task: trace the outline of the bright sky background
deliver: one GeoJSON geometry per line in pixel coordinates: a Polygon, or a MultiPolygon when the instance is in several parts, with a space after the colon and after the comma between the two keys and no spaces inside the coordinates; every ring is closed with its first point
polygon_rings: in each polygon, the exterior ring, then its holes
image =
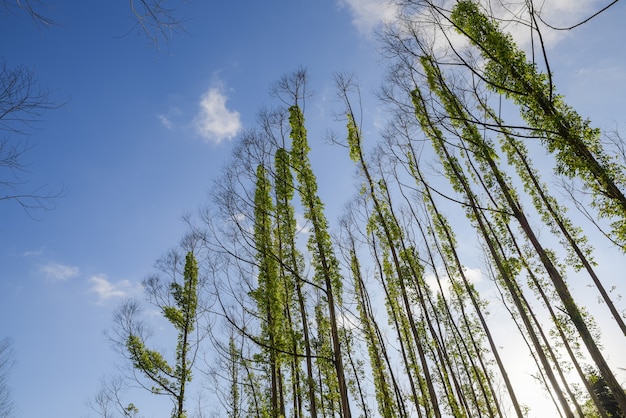
{"type": "MultiPolygon", "coordinates": [[[[353,170],[345,152],[322,141],[326,128],[341,130],[331,115],[341,107],[334,99],[332,75],[338,71],[355,72],[361,84],[368,138],[377,139],[374,129],[385,121],[373,98],[384,69],[371,29],[388,12],[375,1],[354,0],[214,2],[195,0],[181,6],[178,15],[191,18],[185,23],[186,31],[156,52],[133,28],[127,1],[50,1],[44,12],[58,23],[57,27],[41,28],[24,14],[9,15],[0,8],[0,55],[10,68],[21,64],[34,71],[42,87],[54,90],[53,96],[68,103],[60,109],[48,112],[32,131],[31,148],[27,155],[29,186],[47,185],[52,191],[64,186],[68,191],[52,211],[27,214],[13,202],[0,202],[0,335],[13,337],[17,361],[10,380],[19,418],[84,417],[91,413],[85,402],[98,391],[100,378],[111,372],[116,356],[103,336],[115,307],[124,297],[141,296],[140,281],[152,271],[153,261],[178,242],[186,228],[179,218],[206,203],[208,187],[228,160],[234,141],[242,129],[253,126],[260,107],[270,103],[269,85],[299,67],[307,67],[315,97],[306,110],[314,163],[321,184],[320,191],[331,211],[329,219],[337,218],[345,196],[352,194],[353,170]]],[[[550,52],[557,88],[576,109],[603,128],[619,127],[626,136],[626,5],[620,2],[605,14],[554,42],[550,52]]],[[[555,17],[568,24],[609,1],[551,1],[555,17]]],[[[169,411],[145,412],[147,417],[166,417],[169,411]]]]}

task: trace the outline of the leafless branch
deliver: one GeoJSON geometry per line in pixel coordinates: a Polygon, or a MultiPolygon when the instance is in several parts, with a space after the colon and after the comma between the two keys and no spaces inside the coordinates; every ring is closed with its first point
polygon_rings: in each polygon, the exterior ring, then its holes
{"type": "Polygon", "coordinates": [[[166,6],[166,0],[129,0],[129,4],[135,23],[135,27],[139,29],[154,46],[158,47],[161,42],[168,42],[175,32],[184,32],[184,20],[177,17],[176,10],[172,7],[166,6]]]}
{"type": "Polygon", "coordinates": [[[13,341],[8,337],[4,337],[0,342],[0,417],[7,417],[12,416],[14,409],[14,403],[11,397],[9,384],[8,383],[8,376],[15,362],[13,347],[13,341]]]}
{"type": "Polygon", "coordinates": [[[566,27],[558,27],[548,24],[538,13],[536,16],[541,22],[549,28],[555,30],[564,31],[571,30],[580,26],[588,22],[599,15],[607,10],[618,2],[620,0],[613,0],[613,1],[587,18],[573,25],[566,27]]]}
{"type": "Polygon", "coordinates": [[[33,20],[36,24],[44,26],[51,26],[55,25],[55,22],[40,11],[45,5],[45,3],[39,0],[0,0],[0,6],[6,10],[9,13],[13,14],[21,12],[27,13],[33,20]]]}
{"type": "Polygon", "coordinates": [[[26,168],[24,158],[30,147],[28,139],[31,131],[42,118],[45,111],[61,107],[64,103],[51,97],[53,92],[41,88],[32,72],[24,66],[9,68],[4,61],[0,61],[0,135],[4,135],[0,139],[0,201],[12,201],[17,203],[31,216],[33,211],[44,209],[50,209],[54,207],[54,201],[65,194],[65,190],[62,186],[56,193],[44,187],[37,187],[28,191],[26,186],[28,182],[23,179],[26,168]]]}

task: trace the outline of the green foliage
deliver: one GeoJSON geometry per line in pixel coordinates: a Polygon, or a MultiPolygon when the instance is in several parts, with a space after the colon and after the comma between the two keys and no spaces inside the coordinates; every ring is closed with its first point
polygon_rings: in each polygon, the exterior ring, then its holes
{"type": "Polygon", "coordinates": [[[360,163],[362,157],[362,153],[360,141],[360,132],[355,122],[352,114],[348,112],[347,117],[348,121],[347,125],[347,129],[348,133],[347,140],[350,152],[350,158],[355,162],[360,163]]]}
{"type": "Polygon", "coordinates": [[[132,403],[130,403],[125,409],[125,414],[126,412],[127,416],[135,416],[139,413],[139,409],[132,403]]]}
{"type": "MultiPolygon", "coordinates": [[[[350,406],[369,418],[374,402],[381,417],[504,416],[512,406],[519,418],[529,411],[519,404],[487,322],[487,304],[477,290],[490,283],[473,284],[458,249],[467,245],[481,246],[487,271],[534,358],[541,377],[565,416],[571,416],[569,401],[564,398],[570,382],[554,377],[566,343],[577,352],[581,341],[592,347],[600,336],[587,328],[592,318],[573,301],[562,273],[567,265],[583,269],[592,264],[592,249],[582,231],[564,216],[565,210],[542,183],[515,128],[507,128],[483,98],[482,83],[517,104],[526,123],[555,157],[557,174],[581,179],[592,193],[599,214],[614,221],[615,240],[626,242],[626,202],[619,188],[626,184],[626,176],[602,148],[598,133],[556,94],[549,74],[542,74],[474,1],[459,0],[452,10],[451,21],[481,52],[485,67],[470,68],[472,80],[445,78],[442,63],[423,51],[410,51],[411,101],[423,137],[431,144],[451,190],[435,190],[422,175],[414,144],[423,139],[414,137],[409,121],[404,142],[390,138],[371,172],[363,147],[362,133],[348,104],[347,141],[350,158],[358,167],[361,184],[349,227],[350,245],[333,240],[309,157],[310,150],[302,110],[296,104],[288,109],[291,149],[287,145],[284,108],[271,116],[280,118],[280,135],[273,135],[274,121],[264,120],[264,131],[243,146],[229,185],[221,196],[231,219],[244,212],[253,225],[237,223],[231,247],[223,243],[226,277],[233,292],[219,302],[233,298],[236,309],[224,308],[231,332],[228,342],[218,343],[228,385],[221,393],[230,418],[351,417],[350,406]],[[521,204],[525,190],[540,218],[568,251],[566,258],[544,247],[521,204]],[[440,211],[440,197],[448,209],[462,208],[480,243],[473,245],[473,236],[458,243],[453,226],[440,211]],[[309,230],[306,258],[297,244],[294,198],[297,193],[309,230]],[[526,293],[534,291],[551,317],[556,331],[548,339],[526,293]],[[499,130],[500,149],[488,135],[489,127],[499,130]],[[384,312],[375,312],[369,297],[384,304],[384,312]],[[390,326],[389,334],[378,326],[385,318],[390,326]],[[416,182],[407,186],[401,168],[416,182]],[[344,272],[335,252],[345,255],[344,272]],[[501,393],[503,379],[511,402],[501,393]],[[452,83],[477,82],[471,86],[452,83]],[[373,268],[373,278],[365,278],[373,268]]],[[[154,393],[171,397],[176,405],[172,417],[184,418],[185,384],[192,380],[192,338],[198,309],[198,266],[192,253],[187,253],[183,283],[171,282],[162,314],[178,332],[175,361],[148,347],[139,333],[129,335],[124,345],[135,369],[145,376],[154,393]]],[[[611,417],[621,416],[614,391],[602,376],[611,375],[605,368],[589,381],[611,417]]],[[[126,415],[138,414],[135,405],[129,404],[126,415]]],[[[594,360],[602,356],[590,351],[594,360]]]]}
{"type": "Polygon", "coordinates": [[[158,351],[148,349],[140,336],[133,334],[129,335],[126,342],[126,348],[133,367],[143,374],[152,385],[152,393],[170,396],[174,402],[175,407],[172,413],[172,418],[185,418],[184,404],[186,383],[192,380],[191,368],[192,362],[190,355],[190,336],[195,327],[198,298],[197,290],[198,282],[198,267],[193,253],[189,252],[186,257],[184,273],[184,281],[182,285],[173,282],[170,287],[171,294],[175,302],[174,306],[164,306],[162,310],[164,317],[179,331],[176,349],[176,360],[173,367],[158,351]]]}
{"type": "Polygon", "coordinates": [[[304,124],[304,117],[300,109],[296,105],[289,108],[292,145],[291,160],[300,187],[298,189],[304,210],[304,217],[312,223],[312,233],[309,239],[308,246],[313,258],[313,264],[315,268],[315,276],[319,283],[323,283],[327,278],[332,288],[326,290],[332,293],[337,303],[341,305],[342,283],[338,261],[335,256],[332,242],[328,230],[328,223],[324,213],[324,205],[317,193],[317,182],[308,157],[309,148],[306,131],[304,124]]]}
{"type": "Polygon", "coordinates": [[[626,252],[626,198],[621,190],[626,184],[626,175],[622,167],[604,151],[600,138],[600,130],[590,127],[590,121],[584,119],[572,108],[565,103],[563,97],[555,94],[551,77],[547,74],[539,72],[535,64],[528,61],[524,53],[515,44],[510,35],[503,33],[495,22],[488,18],[474,1],[464,0],[457,3],[451,15],[451,19],[461,33],[467,36],[472,43],[479,49],[486,62],[484,75],[488,88],[513,100],[520,108],[521,114],[528,124],[538,132],[548,151],[555,154],[556,162],[556,173],[571,177],[579,177],[593,194],[591,205],[597,208],[599,215],[613,220],[613,238],[626,252]]]}
{"type": "Polygon", "coordinates": [[[170,390],[170,382],[168,377],[173,375],[173,370],[159,352],[147,349],[140,337],[134,335],[130,335],[127,341],[127,349],[131,359],[135,368],[141,371],[152,379],[159,386],[152,389],[153,393],[158,393],[163,389],[170,390]]]}
{"type": "Polygon", "coordinates": [[[332,369],[324,367],[323,361],[319,367],[324,378],[322,379],[327,388],[325,395],[327,398],[329,411],[338,411],[345,416],[350,416],[350,406],[342,354],[342,335],[340,334],[337,309],[342,306],[343,280],[328,228],[328,223],[324,214],[324,206],[317,193],[317,182],[308,157],[309,148],[303,115],[299,107],[295,105],[289,108],[289,121],[291,129],[292,149],[289,157],[299,185],[298,190],[306,219],[310,221],[312,229],[307,245],[311,255],[315,282],[324,292],[316,306],[315,316],[317,320],[320,347],[327,347],[332,351],[321,354],[327,358],[333,358],[332,369]],[[325,321],[329,321],[327,327],[323,325],[325,321]]]}

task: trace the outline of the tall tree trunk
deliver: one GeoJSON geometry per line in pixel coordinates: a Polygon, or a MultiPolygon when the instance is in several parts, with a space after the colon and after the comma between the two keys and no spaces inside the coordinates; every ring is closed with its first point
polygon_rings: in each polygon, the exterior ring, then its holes
{"type": "MultiPolygon", "coordinates": [[[[468,215],[475,223],[487,246],[493,262],[511,297],[522,319],[548,377],[555,390],[563,409],[568,417],[574,417],[566,400],[560,390],[550,364],[542,348],[528,316],[524,305],[519,296],[517,287],[512,276],[512,271],[502,253],[499,249],[500,245],[497,239],[490,231],[466,177],[462,172],[457,160],[449,152],[440,131],[432,123],[425,106],[420,92],[417,88],[413,93],[413,102],[416,108],[416,115],[426,133],[430,138],[445,167],[448,178],[459,192],[463,193],[470,211],[468,215]]],[[[423,63],[427,69],[430,63],[423,59],[423,63]]]]}
{"type": "Polygon", "coordinates": [[[351,418],[349,396],[342,356],[338,320],[336,309],[337,303],[341,302],[340,290],[341,286],[341,277],[338,271],[338,263],[334,255],[327,229],[327,222],[323,213],[322,205],[317,194],[317,184],[308,159],[308,146],[304,124],[303,116],[296,104],[289,108],[292,144],[292,162],[300,185],[298,189],[305,212],[305,217],[311,221],[312,231],[309,247],[314,255],[316,274],[320,279],[325,289],[325,294],[327,301],[335,368],[341,403],[341,413],[343,418],[351,418]]]}

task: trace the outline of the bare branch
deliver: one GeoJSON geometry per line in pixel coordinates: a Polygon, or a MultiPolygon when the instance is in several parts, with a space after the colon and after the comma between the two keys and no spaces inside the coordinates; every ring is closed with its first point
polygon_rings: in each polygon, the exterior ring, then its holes
{"type": "Polygon", "coordinates": [[[150,43],[157,47],[164,40],[166,44],[175,32],[184,32],[183,24],[184,20],[177,17],[175,9],[166,6],[166,0],[129,0],[129,4],[135,23],[135,27],[139,28],[150,43]]]}
{"type": "Polygon", "coordinates": [[[15,201],[31,216],[32,211],[44,209],[50,209],[54,207],[54,201],[65,194],[65,190],[62,186],[57,192],[48,191],[45,187],[38,187],[31,190],[25,190],[27,182],[23,177],[26,167],[24,156],[30,148],[28,138],[32,130],[42,118],[45,111],[63,106],[64,102],[52,99],[52,92],[41,88],[32,71],[21,65],[10,69],[4,61],[0,61],[0,136],[0,169],[0,201],[15,201]]]}
{"type": "Polygon", "coordinates": [[[15,362],[13,348],[13,341],[8,337],[4,337],[0,342],[0,417],[7,417],[12,416],[15,406],[10,393],[10,389],[8,383],[8,377],[15,362]]]}
{"type": "Polygon", "coordinates": [[[13,14],[16,12],[26,12],[33,20],[37,24],[43,26],[51,26],[56,25],[54,21],[40,12],[40,9],[46,4],[39,0],[0,0],[0,6],[4,8],[9,13],[13,14]]]}
{"type": "Polygon", "coordinates": [[[536,16],[542,23],[551,29],[555,30],[564,31],[571,30],[584,24],[588,22],[599,15],[607,10],[618,2],[620,0],[613,0],[613,1],[587,18],[573,25],[566,27],[558,27],[548,24],[538,13],[536,16]]]}

